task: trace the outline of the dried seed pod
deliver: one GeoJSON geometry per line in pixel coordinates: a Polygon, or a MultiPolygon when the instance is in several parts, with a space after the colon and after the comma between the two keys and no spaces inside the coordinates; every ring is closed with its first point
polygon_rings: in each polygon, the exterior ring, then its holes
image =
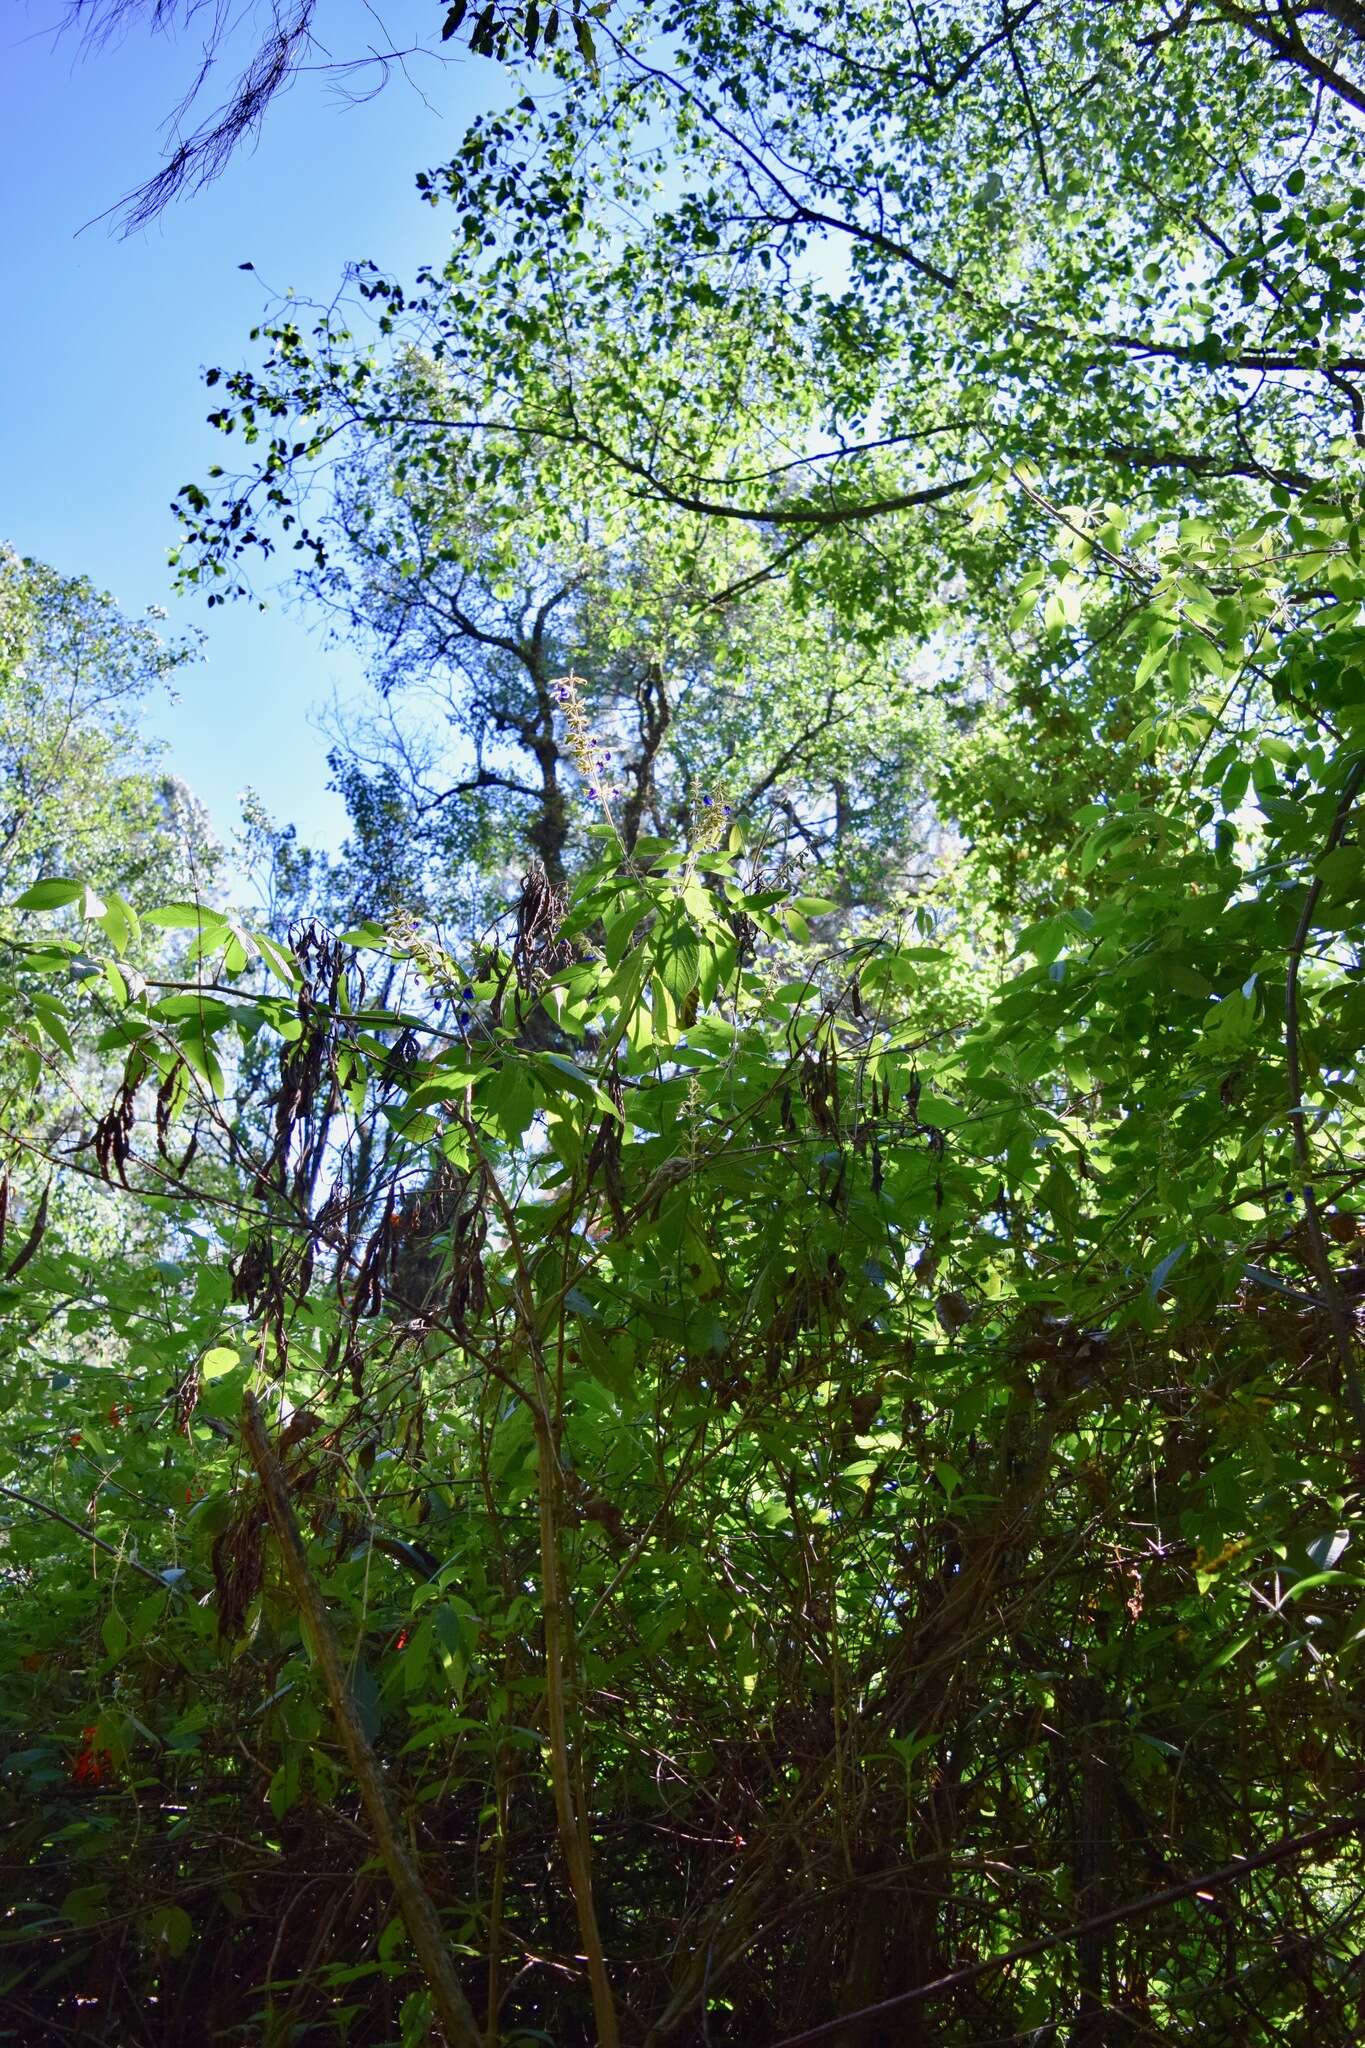
{"type": "Polygon", "coordinates": [[[217,1596],[219,1638],[229,1641],[242,1634],[248,1609],[264,1584],[265,1517],[262,1503],[254,1490],[212,1544],[211,1563],[217,1596]]]}

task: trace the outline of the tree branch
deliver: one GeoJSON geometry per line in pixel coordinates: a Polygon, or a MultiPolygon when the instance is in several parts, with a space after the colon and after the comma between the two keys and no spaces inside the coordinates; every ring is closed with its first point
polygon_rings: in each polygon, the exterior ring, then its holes
{"type": "Polygon", "coordinates": [[[1356,1830],[1359,1816],[1338,1819],[1301,1834],[1285,1838],[1265,1850],[1113,1908],[1057,1932],[1034,1939],[1001,1954],[951,1972],[908,1991],[781,2040],[773,2048],[803,2048],[850,2028],[856,2022],[874,2019],[975,1983],[982,1977],[1147,1912],[1241,1880],[1246,1874],[1298,1857],[1356,1830]]]}
{"type": "Polygon", "coordinates": [[[0,1495],[18,1502],[67,1528],[123,1565],[154,1583],[164,1591],[173,1593],[177,1588],[158,1572],[127,1556],[87,1527],[79,1523],[42,1500],[7,1486],[0,1484],[0,1495]]]}

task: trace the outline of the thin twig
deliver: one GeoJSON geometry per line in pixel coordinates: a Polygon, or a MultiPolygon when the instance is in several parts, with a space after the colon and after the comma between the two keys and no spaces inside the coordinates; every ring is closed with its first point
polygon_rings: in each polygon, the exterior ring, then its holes
{"type": "Polygon", "coordinates": [[[0,1494],[18,1502],[62,1525],[131,1570],[146,1578],[168,1593],[179,1589],[156,1571],[129,1557],[91,1530],[40,1499],[4,1485],[0,1485],[0,1494]]]}
{"type": "Polygon", "coordinates": [[[1285,1838],[1265,1850],[1113,1908],[1054,1933],[1031,1940],[1001,1954],[951,1972],[906,1992],[780,2040],[773,2048],[801,2048],[844,2031],[857,2022],[870,2020],[973,1984],[986,1975],[1116,1925],[1132,1917],[1176,1903],[1201,1892],[1237,1882],[1247,1874],[1305,1854],[1358,1828],[1359,1816],[1338,1819],[1301,1834],[1285,1838]]]}

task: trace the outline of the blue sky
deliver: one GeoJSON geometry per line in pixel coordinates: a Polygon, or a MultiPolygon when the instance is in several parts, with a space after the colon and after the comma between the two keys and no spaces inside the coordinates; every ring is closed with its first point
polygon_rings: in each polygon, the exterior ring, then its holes
{"type": "MultiPolygon", "coordinates": [[[[165,558],[176,534],[168,502],[223,451],[206,424],[202,367],[250,360],[249,332],[270,293],[293,287],[302,298],[330,297],[345,261],[366,256],[404,275],[443,252],[443,218],[414,197],[415,172],[450,156],[469,117],[508,94],[507,74],[467,54],[446,66],[428,62],[363,105],[347,104],[326,77],[305,77],[270,107],[259,144],[235,158],[217,183],[174,204],[152,227],[127,240],[89,222],[158,167],[162,123],[193,77],[198,45],[132,28],[113,46],[87,56],[75,38],[50,33],[64,0],[9,0],[0,29],[0,189],[4,194],[6,304],[0,326],[0,540],[108,587],[127,611],[165,604],[174,624],[207,630],[206,661],[185,674],[179,703],[154,705],[147,724],[170,744],[170,764],[203,798],[225,838],[235,822],[237,792],[250,783],[277,818],[294,820],[307,840],[336,844],[345,825],[340,801],[326,790],[325,743],[311,717],[337,692],[350,697],[364,686],[356,655],[328,647],[297,611],[237,604],[208,611],[200,599],[175,599],[165,558]]],[[[338,51],[361,51],[376,40],[376,14],[357,0],[331,0],[323,19],[338,51]]],[[[390,25],[400,38],[432,10],[402,5],[390,25]]]]}

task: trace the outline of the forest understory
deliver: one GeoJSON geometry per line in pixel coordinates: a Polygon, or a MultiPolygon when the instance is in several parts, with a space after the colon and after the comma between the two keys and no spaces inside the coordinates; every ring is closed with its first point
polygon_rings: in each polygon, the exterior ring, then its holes
{"type": "MultiPolygon", "coordinates": [[[[480,70],[490,99],[447,164],[418,175],[434,254],[415,277],[357,261],[328,305],[271,299],[235,362],[203,373],[223,459],[178,492],[174,576],[209,608],[282,593],[366,662],[367,694],[333,717],[324,768],[347,806],[344,844],[315,847],[249,796],[240,822],[210,818],[155,740],[155,692],[196,687],[194,644],[25,551],[22,477],[0,567],[0,2042],[19,2048],[1145,2048],[1346,2048],[1364,2036],[1365,570],[1365,10],[1341,0],[698,0],[404,5],[400,28],[480,70]]],[[[129,203],[134,226],[196,199],[313,63],[347,60],[336,0],[263,0],[241,81],[129,203]]],[[[208,35],[194,5],[84,0],[75,31],[208,35]]]]}

